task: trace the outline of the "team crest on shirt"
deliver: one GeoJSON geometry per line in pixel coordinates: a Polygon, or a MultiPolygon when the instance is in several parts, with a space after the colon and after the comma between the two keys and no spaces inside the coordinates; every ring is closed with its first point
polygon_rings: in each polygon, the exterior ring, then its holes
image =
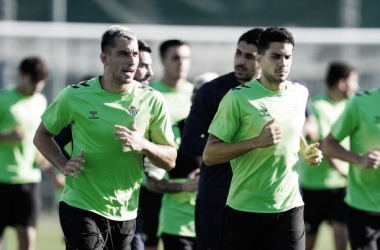
{"type": "Polygon", "coordinates": [[[263,108],[259,110],[261,114],[260,113],[260,117],[265,117],[270,116],[270,115],[267,108],[263,108]]]}
{"type": "Polygon", "coordinates": [[[139,110],[140,109],[136,109],[136,107],[132,105],[133,106],[130,106],[129,110],[128,110],[130,115],[134,117],[138,114],[139,110]]]}

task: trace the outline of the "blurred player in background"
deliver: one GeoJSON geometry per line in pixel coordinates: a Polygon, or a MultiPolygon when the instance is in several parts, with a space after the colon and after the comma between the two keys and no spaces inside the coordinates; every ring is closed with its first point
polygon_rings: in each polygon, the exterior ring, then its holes
{"type": "MultiPolygon", "coordinates": [[[[345,220],[346,205],[343,200],[346,193],[348,166],[349,163],[334,159],[325,156],[318,168],[311,167],[301,161],[300,181],[301,191],[305,205],[305,212],[306,249],[310,250],[314,248],[315,242],[317,235],[318,229],[322,221],[326,220],[331,223],[334,232],[335,244],[335,249],[340,250],[345,250],[347,246],[347,232],[345,220]]],[[[311,114],[315,119],[315,131],[308,132],[317,134],[309,136],[309,138],[318,137],[314,141],[322,142],[330,132],[331,127],[343,111],[346,105],[348,98],[355,94],[359,87],[358,80],[358,72],[354,67],[344,62],[333,62],[329,64],[326,76],[326,93],[315,96],[312,100],[311,107],[311,114]]],[[[341,143],[345,148],[349,148],[349,141],[348,139],[341,143]]]]}
{"type": "Polygon", "coordinates": [[[46,64],[38,57],[27,57],[22,60],[19,66],[17,86],[13,86],[0,92],[0,193],[1,200],[0,211],[0,243],[6,226],[11,226],[15,227],[17,233],[19,248],[21,250],[31,250],[35,249],[36,234],[36,226],[41,204],[40,190],[41,174],[40,168],[42,168],[48,178],[56,188],[62,188],[64,180],[57,175],[55,170],[47,160],[40,155],[33,143],[34,134],[40,122],[40,117],[46,108],[47,104],[46,98],[40,93],[43,89],[48,79],[48,69],[46,64]]]}

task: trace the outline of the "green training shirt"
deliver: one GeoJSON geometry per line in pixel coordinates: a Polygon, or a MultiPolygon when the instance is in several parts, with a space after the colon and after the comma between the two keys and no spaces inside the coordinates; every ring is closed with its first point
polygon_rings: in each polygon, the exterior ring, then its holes
{"type": "Polygon", "coordinates": [[[1,133],[10,133],[14,131],[16,127],[19,127],[24,134],[24,137],[21,142],[15,143],[0,141],[0,182],[11,184],[36,183],[41,182],[41,170],[36,164],[37,150],[33,143],[34,134],[40,123],[41,122],[40,117],[47,105],[47,100],[42,94],[38,93],[31,96],[23,96],[14,87],[0,91],[0,129],[1,133]]]}
{"type": "Polygon", "coordinates": [[[282,141],[278,144],[265,148],[259,148],[251,151],[231,161],[233,176],[227,202],[230,207],[240,211],[262,213],[276,213],[286,211],[303,204],[298,185],[298,154],[300,147],[300,138],[305,119],[305,110],[308,92],[305,87],[297,83],[286,81],[286,89],[280,92],[268,90],[256,80],[230,90],[222,100],[208,132],[229,143],[239,142],[258,136],[262,130],[263,126],[275,118],[275,124],[281,127],[283,136],[282,141]]]}
{"type": "Polygon", "coordinates": [[[185,81],[183,85],[180,89],[171,88],[166,85],[161,81],[157,81],[150,84],[151,87],[157,90],[162,93],[168,103],[169,107],[170,116],[173,128],[173,132],[175,136],[175,143],[178,151],[181,141],[181,137],[179,129],[177,123],[187,118],[189,114],[191,105],[191,99],[193,92],[194,87],[192,83],[185,81]]]}
{"type": "Polygon", "coordinates": [[[193,84],[187,81],[184,82],[183,86],[179,89],[170,88],[161,81],[157,81],[150,84],[151,87],[157,90],[162,93],[166,100],[169,105],[170,115],[172,124],[175,124],[181,121],[187,117],[190,111],[191,103],[191,99],[193,92],[194,87],[193,84]]]}
{"type": "MultiPolygon", "coordinates": [[[[301,186],[306,189],[317,190],[344,188],[347,184],[347,179],[343,176],[326,161],[326,159],[322,159],[321,164],[317,167],[309,166],[301,160],[300,182],[301,186]]],[[[321,140],[325,139],[330,132],[331,127],[343,111],[347,102],[347,98],[340,101],[333,101],[324,93],[313,98],[311,108],[311,112],[315,117],[317,121],[318,131],[318,139],[321,140]]],[[[341,172],[348,173],[348,163],[340,160],[337,167],[343,171],[341,172]]],[[[345,148],[349,148],[349,138],[347,138],[341,143],[345,148]]]]}
{"type": "MultiPolygon", "coordinates": [[[[195,208],[196,198],[197,192],[180,192],[169,194],[167,193],[163,195],[161,209],[160,208],[158,231],[157,235],[160,237],[162,233],[165,233],[173,235],[178,235],[188,237],[196,237],[195,228],[195,208]]],[[[171,181],[181,182],[185,182],[188,180],[185,178],[177,178],[171,181]]]]}
{"type": "MultiPolygon", "coordinates": [[[[380,147],[380,89],[375,89],[358,94],[350,99],[344,112],[333,126],[331,132],[335,139],[342,141],[345,137],[350,137],[350,145],[351,151],[361,154],[366,154],[370,151],[380,147]]],[[[347,193],[345,199],[346,203],[350,206],[364,211],[380,213],[380,168],[374,169],[367,169],[359,165],[354,164],[350,164],[348,179],[347,193]]]]}
{"type": "MultiPolygon", "coordinates": [[[[195,237],[195,224],[194,220],[196,192],[191,193],[185,192],[181,192],[173,194],[167,193],[163,195],[159,221],[158,236],[159,236],[163,233],[188,237],[195,237]]],[[[170,116],[172,121],[172,127],[175,138],[177,149],[180,147],[181,141],[181,135],[178,123],[184,119],[186,119],[190,111],[191,103],[191,99],[193,92],[194,85],[189,82],[185,82],[183,86],[179,89],[174,89],[167,86],[161,80],[150,85],[151,86],[162,93],[168,103],[170,116]]],[[[176,182],[184,182],[187,180],[180,178],[170,179],[176,182]]]]}
{"type": "Polygon", "coordinates": [[[144,137],[157,144],[166,144],[173,143],[174,138],[165,100],[160,93],[136,81],[132,81],[128,92],[119,94],[111,94],[102,89],[98,77],[69,87],[61,91],[55,100],[47,109],[42,118],[44,124],[49,131],[56,136],[62,129],[71,123],[73,138],[73,156],[80,155],[81,149],[85,151],[85,161],[82,165],[84,169],[82,173],[77,175],[77,179],[66,178],[66,184],[62,193],[61,200],[72,206],[97,213],[111,220],[120,221],[130,220],[136,218],[139,192],[142,179],[143,169],[142,154],[138,152],[133,152],[129,148],[122,146],[122,142],[116,140],[116,136],[112,134],[116,130],[113,125],[121,125],[131,129],[131,123],[135,119],[137,128],[144,137]]]}

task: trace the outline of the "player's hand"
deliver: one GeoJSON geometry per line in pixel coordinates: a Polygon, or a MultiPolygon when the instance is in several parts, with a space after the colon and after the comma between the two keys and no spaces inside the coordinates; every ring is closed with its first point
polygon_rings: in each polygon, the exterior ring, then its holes
{"type": "Polygon", "coordinates": [[[312,144],[311,144],[307,147],[303,156],[303,159],[306,164],[310,166],[318,166],[321,162],[323,157],[322,152],[318,149],[319,143],[317,142],[312,144]]]}
{"type": "Polygon", "coordinates": [[[112,134],[117,136],[116,140],[124,142],[122,145],[129,148],[133,151],[141,152],[144,148],[144,144],[145,140],[140,133],[137,128],[135,124],[135,119],[131,124],[131,129],[126,128],[126,127],[119,125],[115,125],[116,130],[117,129],[121,131],[112,132],[114,133],[112,134]]]}
{"type": "Polygon", "coordinates": [[[4,140],[13,143],[17,143],[22,141],[25,136],[25,135],[20,126],[16,126],[14,130],[14,131],[10,132],[12,133],[7,134],[3,134],[3,136],[4,140]]]}
{"type": "Polygon", "coordinates": [[[163,179],[165,175],[166,171],[165,169],[159,168],[152,164],[148,158],[146,157],[144,157],[144,170],[147,175],[154,180],[158,181],[163,179]]]}
{"type": "Polygon", "coordinates": [[[273,119],[263,126],[262,130],[258,137],[256,137],[257,142],[259,148],[264,148],[280,143],[282,138],[282,131],[279,125],[274,125],[275,119],[273,119]]]}
{"type": "Polygon", "coordinates": [[[369,152],[361,157],[360,165],[364,167],[365,168],[373,169],[377,169],[380,163],[380,147],[369,152]]]}
{"type": "Polygon", "coordinates": [[[182,190],[186,192],[196,192],[198,189],[199,177],[200,169],[198,168],[188,174],[187,182],[183,183],[182,190]]]}
{"type": "Polygon", "coordinates": [[[65,176],[68,176],[74,179],[78,178],[77,177],[76,175],[81,173],[83,170],[83,166],[80,164],[85,162],[84,156],[85,152],[82,150],[79,156],[73,157],[69,160],[63,168],[62,171],[65,176]]]}

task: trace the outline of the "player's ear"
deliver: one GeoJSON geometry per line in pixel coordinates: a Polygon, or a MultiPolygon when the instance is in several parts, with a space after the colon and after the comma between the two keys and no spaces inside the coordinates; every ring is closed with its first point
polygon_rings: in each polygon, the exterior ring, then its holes
{"type": "Polygon", "coordinates": [[[101,51],[100,58],[104,66],[107,66],[108,65],[108,61],[107,54],[103,52],[102,53],[101,51]]]}

